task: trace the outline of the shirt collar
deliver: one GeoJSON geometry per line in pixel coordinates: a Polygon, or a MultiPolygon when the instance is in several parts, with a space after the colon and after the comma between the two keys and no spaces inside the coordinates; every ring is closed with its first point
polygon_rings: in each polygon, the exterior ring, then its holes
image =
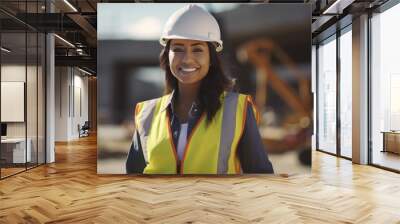
{"type": "MultiPolygon", "coordinates": [[[[175,91],[175,88],[168,96],[166,102],[161,109],[161,113],[169,107],[171,108],[172,113],[174,113],[174,105],[173,105],[175,97],[176,97],[177,91],[175,91]]],[[[198,114],[200,112],[200,108],[198,103],[197,102],[193,102],[191,110],[190,109],[190,114],[198,114]]]]}

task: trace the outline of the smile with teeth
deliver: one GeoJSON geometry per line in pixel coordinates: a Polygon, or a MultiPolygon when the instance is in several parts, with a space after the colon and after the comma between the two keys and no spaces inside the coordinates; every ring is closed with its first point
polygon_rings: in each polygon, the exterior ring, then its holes
{"type": "Polygon", "coordinates": [[[184,72],[193,72],[197,70],[199,68],[182,68],[181,66],[180,70],[184,72]]]}

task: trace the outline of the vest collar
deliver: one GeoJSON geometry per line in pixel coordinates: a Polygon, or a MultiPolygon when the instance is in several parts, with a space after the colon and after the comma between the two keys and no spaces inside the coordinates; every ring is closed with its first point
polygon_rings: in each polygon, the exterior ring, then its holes
{"type": "MultiPolygon", "coordinates": [[[[166,95],[166,100],[165,104],[161,107],[161,112],[165,111],[168,107],[170,107],[173,114],[174,112],[174,100],[177,96],[177,91],[175,90],[174,89],[171,93],[166,95]]],[[[198,115],[201,113],[201,109],[199,103],[195,102],[193,102],[192,106],[189,112],[190,115],[195,116],[193,115],[198,115]]]]}
{"type": "Polygon", "coordinates": [[[164,111],[168,108],[168,106],[172,105],[171,106],[173,110],[173,99],[175,94],[175,90],[173,90],[173,91],[165,96],[167,98],[165,104],[161,106],[163,107],[160,108],[162,113],[164,111]]]}

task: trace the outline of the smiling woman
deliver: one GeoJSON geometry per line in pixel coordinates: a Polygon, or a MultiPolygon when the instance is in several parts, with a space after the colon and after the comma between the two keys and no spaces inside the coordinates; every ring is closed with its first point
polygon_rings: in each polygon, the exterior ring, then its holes
{"type": "Polygon", "coordinates": [[[210,121],[220,105],[219,97],[224,90],[230,90],[232,87],[232,82],[224,74],[221,67],[219,58],[214,45],[208,42],[192,40],[172,39],[161,52],[160,57],[161,66],[166,73],[166,89],[165,93],[170,93],[176,90],[181,93],[177,97],[177,101],[180,95],[185,95],[185,97],[181,97],[181,103],[177,105],[187,108],[178,108],[177,113],[181,115],[181,120],[187,120],[187,111],[193,102],[198,98],[198,104],[202,103],[210,121]],[[180,109],[183,109],[182,114],[180,109]],[[186,48],[184,43],[186,43],[186,48]]]}
{"type": "Polygon", "coordinates": [[[229,174],[252,173],[273,173],[273,169],[266,154],[257,126],[258,114],[255,106],[250,96],[238,93],[232,92],[232,82],[223,73],[218,53],[222,50],[222,42],[218,23],[213,16],[201,7],[191,4],[177,11],[171,15],[166,24],[160,42],[164,47],[160,54],[160,64],[165,73],[166,86],[165,95],[159,98],[138,103],[135,110],[135,125],[136,129],[131,148],[126,163],[127,173],[161,174],[229,174]]]}
{"type": "Polygon", "coordinates": [[[171,65],[170,67],[171,71],[174,76],[178,81],[184,85],[191,84],[199,84],[199,81],[203,79],[207,74],[209,69],[210,61],[209,50],[206,42],[201,41],[189,40],[179,40],[171,39],[171,44],[169,52],[169,60],[171,65]]]}

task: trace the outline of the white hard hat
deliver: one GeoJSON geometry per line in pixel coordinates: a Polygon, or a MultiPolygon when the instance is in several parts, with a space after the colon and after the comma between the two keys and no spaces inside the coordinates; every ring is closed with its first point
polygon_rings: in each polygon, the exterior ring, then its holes
{"type": "Polygon", "coordinates": [[[216,46],[216,51],[218,52],[222,50],[223,43],[221,39],[220,29],[218,24],[215,18],[207,11],[201,7],[194,4],[190,4],[178,10],[171,15],[167,21],[160,39],[161,46],[166,46],[168,39],[187,39],[213,42],[216,46]]]}

